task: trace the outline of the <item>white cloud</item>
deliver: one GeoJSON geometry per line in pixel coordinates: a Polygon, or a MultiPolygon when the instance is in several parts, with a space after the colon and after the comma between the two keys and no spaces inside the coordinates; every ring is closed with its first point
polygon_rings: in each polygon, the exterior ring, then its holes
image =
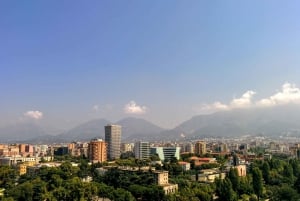
{"type": "Polygon", "coordinates": [[[125,113],[130,114],[142,114],[146,113],[147,109],[148,111],[147,107],[143,106],[141,106],[137,105],[135,101],[130,101],[129,103],[125,105],[124,110],[125,113]]]}
{"type": "Polygon", "coordinates": [[[264,107],[268,107],[287,104],[291,103],[296,104],[300,104],[300,89],[294,84],[293,84],[286,82],[286,83],[282,85],[281,90],[270,96],[271,97],[264,98],[254,102],[253,97],[257,93],[251,90],[246,91],[240,98],[235,98],[231,100],[229,104],[225,104],[220,102],[215,102],[211,104],[205,104],[201,109],[201,111],[206,112],[213,112],[223,110],[227,110],[237,108],[264,107]]]}
{"type": "Polygon", "coordinates": [[[28,111],[24,113],[24,116],[27,117],[38,120],[39,119],[40,119],[43,117],[43,113],[39,111],[28,111]]]}
{"type": "Polygon", "coordinates": [[[240,98],[235,98],[232,100],[231,100],[229,104],[225,104],[218,101],[215,102],[211,104],[205,104],[201,109],[202,111],[207,112],[214,112],[224,110],[229,110],[235,108],[245,108],[250,107],[253,105],[252,100],[253,96],[257,93],[248,89],[240,98]]]}
{"type": "Polygon", "coordinates": [[[228,110],[229,108],[229,106],[220,102],[216,102],[212,104],[205,104],[203,105],[201,110],[210,111],[215,111],[224,110],[228,110]]]}
{"type": "Polygon", "coordinates": [[[282,87],[281,91],[278,92],[268,98],[263,99],[257,102],[257,105],[260,106],[264,106],[268,107],[272,106],[288,104],[290,103],[299,104],[300,102],[300,89],[296,87],[296,85],[295,84],[291,84],[287,82],[286,83],[282,85],[282,87]]]}
{"type": "Polygon", "coordinates": [[[99,112],[99,105],[94,105],[92,108],[93,110],[97,112],[98,110],[99,112]]]}
{"type": "Polygon", "coordinates": [[[239,98],[236,98],[232,100],[229,106],[231,108],[241,108],[250,107],[252,104],[252,100],[253,96],[257,93],[255,92],[250,90],[246,92],[239,98]]]}

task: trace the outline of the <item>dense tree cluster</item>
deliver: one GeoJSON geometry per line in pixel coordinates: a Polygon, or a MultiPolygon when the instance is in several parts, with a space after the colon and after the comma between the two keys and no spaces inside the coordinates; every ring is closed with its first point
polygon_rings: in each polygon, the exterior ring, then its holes
{"type": "MultiPolygon", "coordinates": [[[[156,165],[158,169],[167,170],[170,174],[170,183],[178,183],[179,189],[177,193],[170,195],[165,195],[162,187],[155,185],[153,173],[151,171],[143,171],[138,168],[133,171],[125,171],[115,168],[111,168],[103,175],[97,175],[95,169],[106,164],[97,164],[89,165],[87,160],[83,158],[75,160],[80,164],[74,167],[70,162],[63,162],[60,167],[41,167],[36,174],[17,176],[17,172],[13,168],[6,166],[0,166],[0,189],[5,189],[4,195],[0,200],[10,201],[12,200],[33,201],[37,200],[52,201],[66,200],[67,201],[73,201],[95,200],[103,198],[119,201],[132,201],[136,200],[149,201],[210,201],[214,200],[225,201],[257,201],[261,200],[280,201],[288,200],[295,201],[300,199],[300,164],[298,160],[294,159],[280,158],[262,161],[254,161],[249,167],[247,176],[239,178],[237,169],[233,168],[229,170],[225,179],[217,178],[214,183],[200,183],[191,179],[191,174],[196,174],[206,167],[197,167],[190,171],[184,172],[176,159],[164,162],[162,166],[156,165]],[[82,180],[88,176],[93,176],[93,182],[85,182],[82,180]]],[[[157,160],[157,156],[153,156],[150,160],[139,160],[129,157],[121,159],[116,161],[116,165],[141,167],[150,164],[151,160],[157,160]]],[[[220,157],[218,160],[220,169],[224,169],[224,165],[227,158],[220,157]]]]}
{"type": "MultiPolygon", "coordinates": [[[[135,200],[132,194],[124,189],[112,187],[103,183],[95,182],[83,182],[82,178],[90,174],[89,170],[84,162],[78,167],[73,167],[70,162],[66,162],[57,168],[41,167],[36,175],[25,175],[20,177],[17,184],[6,189],[7,185],[4,183],[0,186],[5,188],[5,197],[3,200],[13,200],[36,201],[47,200],[51,201],[62,200],[69,201],[96,200],[94,199],[104,197],[113,200],[121,200],[128,201],[135,200]]],[[[13,169],[6,167],[1,167],[0,172],[7,175],[7,169],[12,171],[13,169]]],[[[10,178],[9,176],[3,176],[5,177],[4,181],[10,178]]]]}
{"type": "Polygon", "coordinates": [[[231,168],[225,180],[217,179],[215,183],[216,185],[216,194],[220,201],[236,201],[240,200],[244,201],[248,200],[253,201],[258,200],[282,201],[286,200],[293,201],[300,200],[300,176],[299,172],[300,164],[298,160],[294,159],[285,159],[280,157],[269,160],[261,161],[259,160],[252,163],[249,170],[247,177],[238,177],[237,169],[231,168]]]}

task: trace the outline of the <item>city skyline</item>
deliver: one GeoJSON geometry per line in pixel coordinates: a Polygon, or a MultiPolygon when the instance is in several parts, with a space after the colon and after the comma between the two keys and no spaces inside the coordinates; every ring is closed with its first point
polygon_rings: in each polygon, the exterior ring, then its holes
{"type": "Polygon", "coordinates": [[[300,44],[298,38],[300,29],[298,21],[299,15],[299,2],[262,1],[240,2],[236,1],[216,2],[182,2],[178,1],[150,2],[104,2],[92,1],[88,4],[81,2],[65,2],[54,1],[29,3],[25,2],[0,2],[0,24],[3,28],[0,33],[0,92],[0,127],[27,121],[33,121],[51,127],[67,129],[92,119],[105,118],[113,122],[129,116],[146,119],[164,128],[171,128],[196,115],[241,108],[273,107],[279,105],[300,103],[299,60],[298,55],[300,44]]]}

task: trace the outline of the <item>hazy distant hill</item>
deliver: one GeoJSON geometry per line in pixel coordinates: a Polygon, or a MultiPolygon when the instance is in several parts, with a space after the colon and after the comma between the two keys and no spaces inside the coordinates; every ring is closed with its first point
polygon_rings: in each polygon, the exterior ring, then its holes
{"type": "MultiPolygon", "coordinates": [[[[295,105],[271,108],[239,109],[228,111],[218,112],[213,114],[196,116],[185,122],[170,130],[165,130],[143,119],[135,118],[125,118],[115,123],[122,125],[123,140],[139,140],[180,139],[183,133],[186,137],[203,136],[226,137],[231,136],[254,135],[260,134],[272,136],[289,135],[300,136],[300,106],[295,105]]],[[[55,136],[49,134],[46,129],[37,124],[31,123],[21,123],[5,127],[0,129],[0,142],[30,141],[34,140],[38,142],[54,142],[80,140],[89,140],[96,137],[100,138],[104,138],[104,126],[112,122],[105,119],[95,119],[77,126],[61,134],[55,136]]]]}
{"type": "Polygon", "coordinates": [[[150,122],[143,119],[138,118],[128,117],[117,122],[116,124],[118,124],[122,126],[122,138],[124,139],[131,140],[136,139],[138,140],[149,139],[157,137],[164,129],[150,122]]]}
{"type": "Polygon", "coordinates": [[[104,138],[104,126],[110,123],[111,122],[105,119],[96,119],[84,123],[77,126],[64,133],[57,136],[57,138],[68,140],[88,140],[94,138],[104,138]]]}
{"type": "Polygon", "coordinates": [[[24,123],[19,123],[12,125],[7,126],[2,128],[0,128],[0,141],[3,142],[10,142],[21,141],[26,140],[33,137],[40,137],[48,135],[48,134],[42,127],[37,124],[30,122],[22,122],[24,123]]]}
{"type": "Polygon", "coordinates": [[[300,106],[284,106],[273,108],[240,109],[230,111],[218,112],[213,114],[196,116],[187,121],[184,122],[172,130],[166,131],[161,135],[170,138],[180,138],[180,135],[183,134],[188,137],[195,136],[239,136],[247,134],[254,135],[260,134],[272,136],[287,135],[300,135],[300,106]]]}
{"type": "MultiPolygon", "coordinates": [[[[143,119],[133,118],[129,117],[121,120],[115,123],[122,126],[122,139],[141,139],[145,136],[152,135],[158,135],[163,129],[143,119]]],[[[70,130],[63,134],[58,136],[58,137],[62,139],[77,140],[88,140],[96,137],[100,138],[104,138],[104,126],[111,123],[107,120],[103,119],[95,119],[97,120],[92,120],[78,126],[70,130]]]]}

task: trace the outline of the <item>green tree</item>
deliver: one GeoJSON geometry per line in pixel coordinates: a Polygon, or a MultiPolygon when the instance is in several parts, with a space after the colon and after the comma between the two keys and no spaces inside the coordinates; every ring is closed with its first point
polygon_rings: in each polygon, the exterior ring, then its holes
{"type": "Polygon", "coordinates": [[[80,162],[79,169],[80,169],[78,173],[78,176],[81,178],[85,178],[83,177],[89,176],[91,171],[90,172],[90,168],[88,164],[88,161],[84,159],[81,159],[80,162]]]}
{"type": "Polygon", "coordinates": [[[63,163],[62,163],[60,167],[59,167],[63,174],[60,176],[64,179],[69,179],[77,175],[77,174],[79,170],[79,168],[77,167],[73,167],[71,163],[68,161],[63,163]]]}
{"type": "Polygon", "coordinates": [[[295,190],[291,187],[287,185],[283,185],[283,186],[279,188],[278,195],[279,200],[282,201],[299,201],[299,196],[296,190],[295,190]]]}
{"type": "Polygon", "coordinates": [[[294,185],[294,187],[298,192],[299,194],[300,192],[300,176],[299,174],[294,185]]]}
{"type": "Polygon", "coordinates": [[[112,196],[112,192],[114,191],[114,188],[103,183],[98,183],[97,186],[98,192],[98,196],[101,198],[112,198],[113,194],[112,196]]]}
{"type": "Polygon", "coordinates": [[[34,192],[33,189],[33,185],[28,181],[22,184],[19,184],[16,188],[10,189],[9,195],[8,196],[14,197],[15,200],[27,201],[31,201],[33,200],[33,196],[34,192]]]}
{"type": "Polygon", "coordinates": [[[263,178],[267,185],[268,183],[269,185],[270,179],[270,167],[268,162],[264,162],[262,168],[262,172],[263,178]]]}
{"type": "Polygon", "coordinates": [[[300,172],[300,170],[299,161],[295,159],[291,159],[289,162],[291,165],[293,169],[294,176],[297,177],[298,177],[298,176],[300,172]]]}
{"type": "Polygon", "coordinates": [[[251,181],[251,177],[248,175],[245,177],[241,177],[240,179],[238,193],[239,191],[239,195],[245,194],[250,195],[253,193],[253,189],[251,181]]]}
{"type": "Polygon", "coordinates": [[[51,175],[51,178],[48,182],[49,188],[48,186],[49,190],[52,190],[62,186],[64,182],[64,181],[59,175],[55,174],[51,175]]]}
{"type": "Polygon", "coordinates": [[[222,180],[221,179],[217,179],[216,182],[217,188],[216,192],[219,197],[220,200],[223,201],[236,201],[238,198],[237,194],[233,191],[231,181],[230,182],[229,178],[226,178],[222,180]]]}
{"type": "Polygon", "coordinates": [[[32,184],[32,188],[33,192],[32,199],[33,201],[37,201],[44,200],[45,196],[46,196],[48,191],[47,190],[47,184],[44,180],[43,182],[40,178],[38,178],[36,179],[31,182],[32,184]]]}
{"type": "Polygon", "coordinates": [[[8,166],[0,166],[0,188],[8,188],[14,185],[14,184],[16,177],[17,174],[15,170],[8,166]]]}
{"type": "Polygon", "coordinates": [[[290,164],[286,164],[284,167],[282,174],[284,177],[284,182],[289,184],[293,184],[294,182],[294,175],[292,166],[290,164]]]}
{"type": "Polygon", "coordinates": [[[253,188],[254,192],[257,196],[258,200],[259,201],[259,200],[262,195],[263,189],[263,185],[262,174],[259,168],[255,167],[252,171],[253,188]]]}
{"type": "Polygon", "coordinates": [[[228,174],[228,177],[232,184],[232,187],[235,192],[237,192],[237,191],[239,187],[240,179],[238,175],[238,171],[237,168],[230,168],[230,170],[228,174]]]}
{"type": "Polygon", "coordinates": [[[113,191],[112,196],[112,200],[121,201],[135,201],[135,199],[130,192],[127,191],[121,188],[117,188],[117,189],[113,191]]]}

